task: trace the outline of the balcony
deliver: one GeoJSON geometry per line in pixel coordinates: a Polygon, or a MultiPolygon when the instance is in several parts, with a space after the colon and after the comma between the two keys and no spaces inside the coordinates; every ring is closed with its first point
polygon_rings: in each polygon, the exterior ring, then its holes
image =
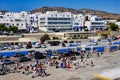
{"type": "Polygon", "coordinates": [[[48,26],[73,26],[70,24],[48,24],[48,26]]]}
{"type": "Polygon", "coordinates": [[[71,20],[48,20],[48,22],[71,22],[71,20]]]}

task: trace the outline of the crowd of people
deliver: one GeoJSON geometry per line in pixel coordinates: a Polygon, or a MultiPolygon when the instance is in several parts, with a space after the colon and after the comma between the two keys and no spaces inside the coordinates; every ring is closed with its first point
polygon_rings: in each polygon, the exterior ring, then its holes
{"type": "Polygon", "coordinates": [[[57,58],[55,57],[50,58],[43,62],[41,60],[37,60],[34,62],[26,62],[29,64],[16,62],[15,64],[9,65],[4,65],[3,63],[2,68],[6,69],[5,68],[7,69],[8,68],[10,69],[5,71],[7,72],[11,72],[9,73],[13,72],[12,73],[20,72],[25,75],[29,75],[29,74],[33,73],[32,78],[38,77],[39,76],[43,77],[48,75],[49,72],[47,73],[47,67],[51,67],[55,67],[56,69],[63,68],[61,69],[65,68],[69,70],[72,69],[77,69],[82,67],[86,68],[88,66],[95,66],[95,64],[93,58],[94,56],[99,57],[104,53],[96,52],[98,53],[93,52],[81,51],[80,50],[79,55],[75,56],[77,55],[68,56],[70,57],[67,56],[67,57],[59,55],[57,58]],[[48,66],[46,67],[44,66],[48,66]]]}

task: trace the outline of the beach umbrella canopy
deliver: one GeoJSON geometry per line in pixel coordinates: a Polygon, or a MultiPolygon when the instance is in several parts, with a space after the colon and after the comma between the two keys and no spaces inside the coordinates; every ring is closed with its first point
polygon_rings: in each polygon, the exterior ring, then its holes
{"type": "Polygon", "coordinates": [[[116,45],[114,44],[119,44],[120,46],[120,42],[115,42],[112,44],[116,45]]]}

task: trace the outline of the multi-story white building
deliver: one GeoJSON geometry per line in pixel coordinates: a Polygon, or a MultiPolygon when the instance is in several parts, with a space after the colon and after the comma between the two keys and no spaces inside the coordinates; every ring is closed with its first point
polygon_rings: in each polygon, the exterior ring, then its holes
{"type": "Polygon", "coordinates": [[[84,24],[85,16],[84,16],[81,14],[73,14],[73,27],[72,25],[73,30],[78,31],[83,31],[84,29],[84,24]]]}
{"type": "Polygon", "coordinates": [[[34,29],[39,29],[40,25],[39,20],[40,22],[40,16],[43,14],[41,13],[37,13],[33,14],[29,14],[26,19],[26,28],[32,31],[36,30],[34,29]]]}
{"type": "Polygon", "coordinates": [[[64,31],[68,30],[66,31],[72,30],[72,16],[71,12],[63,12],[51,11],[47,11],[47,12],[41,15],[40,18],[39,22],[40,24],[40,29],[39,27],[40,30],[49,31],[59,30],[60,31],[64,31]]]}
{"type": "Polygon", "coordinates": [[[0,18],[0,23],[2,23],[9,27],[10,26],[15,26],[19,28],[17,29],[23,30],[21,29],[26,29],[26,21],[25,21],[27,14],[27,12],[24,12],[24,11],[20,13],[7,12],[3,15],[4,16],[0,18]]]}
{"type": "Polygon", "coordinates": [[[85,26],[87,26],[88,30],[102,30],[106,29],[105,24],[106,23],[102,20],[103,19],[97,16],[92,16],[90,19],[90,21],[85,21],[85,26]]]}
{"type": "Polygon", "coordinates": [[[88,28],[88,30],[100,30],[98,29],[104,30],[105,28],[105,24],[104,22],[100,17],[89,15],[88,16],[89,21],[85,21],[86,15],[85,16],[81,14],[73,14],[70,12],[64,12],[52,11],[48,11],[45,13],[39,13],[41,12],[37,13],[31,14],[27,12],[23,11],[19,13],[11,12],[6,12],[5,14],[1,13],[0,14],[0,23],[4,23],[7,27],[11,26],[15,26],[18,27],[19,30],[29,30],[31,32],[35,30],[36,29],[38,29],[42,31],[68,31],[72,30],[79,31],[84,31],[84,26],[87,26],[88,28]]]}

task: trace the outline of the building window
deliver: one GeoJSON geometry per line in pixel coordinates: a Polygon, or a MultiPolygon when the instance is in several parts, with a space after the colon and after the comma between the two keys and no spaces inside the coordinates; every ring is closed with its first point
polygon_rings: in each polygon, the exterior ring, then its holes
{"type": "Polygon", "coordinates": [[[16,26],[19,26],[19,24],[16,24],[16,26]]]}
{"type": "Polygon", "coordinates": [[[101,27],[100,30],[103,30],[101,27]]]}
{"type": "Polygon", "coordinates": [[[45,18],[40,18],[40,20],[45,20],[45,18]]]}

